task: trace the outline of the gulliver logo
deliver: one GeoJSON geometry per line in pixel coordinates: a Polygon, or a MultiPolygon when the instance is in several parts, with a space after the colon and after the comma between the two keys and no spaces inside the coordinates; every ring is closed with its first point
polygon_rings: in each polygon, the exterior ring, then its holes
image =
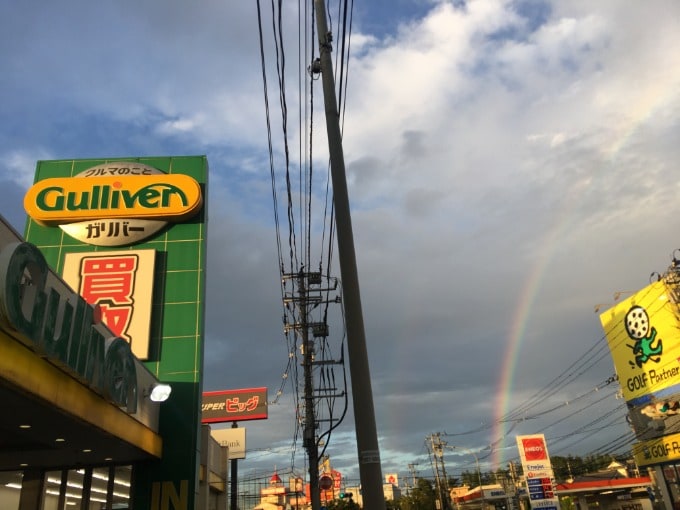
{"type": "Polygon", "coordinates": [[[35,184],[27,193],[24,201],[25,209],[32,218],[45,225],[56,225],[76,221],[107,218],[135,218],[180,220],[192,215],[201,204],[200,185],[189,176],[176,174],[174,175],[148,175],[125,178],[117,177],[103,177],[91,178],[83,177],[46,179],[35,184]]]}
{"type": "Polygon", "coordinates": [[[101,246],[124,246],[143,240],[166,226],[168,222],[179,222],[190,218],[200,210],[203,202],[200,184],[190,176],[182,174],[167,174],[146,165],[135,163],[118,162],[99,165],[88,169],[73,177],[63,178],[50,178],[39,181],[29,190],[24,198],[24,207],[29,216],[44,226],[59,226],[68,234],[85,243],[101,246]]]}
{"type": "Polygon", "coordinates": [[[522,438],[522,444],[527,462],[543,460],[547,460],[547,456],[544,441],[540,438],[522,438]]]}
{"type": "MultiPolygon", "coordinates": [[[[633,345],[627,345],[631,348],[635,358],[635,364],[640,368],[650,360],[656,363],[660,362],[660,357],[663,353],[663,348],[662,339],[657,337],[657,330],[652,326],[650,326],[650,320],[645,308],[638,306],[633,306],[628,312],[625,317],[625,323],[626,331],[630,339],[635,340],[633,345]]],[[[633,362],[629,361],[630,366],[634,366],[633,362]]]]}

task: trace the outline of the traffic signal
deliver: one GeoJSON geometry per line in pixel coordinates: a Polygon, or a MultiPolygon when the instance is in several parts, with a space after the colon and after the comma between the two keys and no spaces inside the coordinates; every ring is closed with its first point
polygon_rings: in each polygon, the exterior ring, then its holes
{"type": "Polygon", "coordinates": [[[647,405],[640,410],[641,413],[652,418],[658,419],[680,414],[680,401],[670,401],[662,401],[647,405]]]}
{"type": "Polygon", "coordinates": [[[353,497],[353,493],[349,492],[340,492],[339,496],[341,500],[346,498],[350,499],[353,497]]]}

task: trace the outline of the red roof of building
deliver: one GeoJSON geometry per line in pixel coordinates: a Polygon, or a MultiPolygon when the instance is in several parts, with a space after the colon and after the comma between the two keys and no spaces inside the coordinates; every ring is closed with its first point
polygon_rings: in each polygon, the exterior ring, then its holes
{"type": "Polygon", "coordinates": [[[556,490],[563,493],[568,492],[597,491],[601,490],[630,488],[650,486],[652,482],[649,477],[632,477],[634,478],[596,479],[576,481],[569,483],[560,483],[556,485],[556,490]]]}

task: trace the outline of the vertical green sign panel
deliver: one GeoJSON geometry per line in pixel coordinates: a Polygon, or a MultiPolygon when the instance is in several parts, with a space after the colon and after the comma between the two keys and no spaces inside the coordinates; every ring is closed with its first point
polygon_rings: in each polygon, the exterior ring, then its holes
{"type": "MultiPolygon", "coordinates": [[[[133,166],[122,163],[136,163],[145,168],[151,167],[164,173],[188,175],[200,184],[204,203],[197,214],[178,223],[169,222],[150,236],[126,246],[97,246],[71,236],[57,225],[43,225],[28,217],[25,238],[40,248],[50,265],[62,275],[67,253],[153,249],[156,253],[150,334],[149,355],[144,364],[161,381],[171,385],[172,393],[167,401],[160,404],[160,434],[163,440],[163,452],[160,460],[134,466],[132,508],[148,510],[194,510],[197,500],[200,457],[200,433],[202,389],[206,247],[206,218],[208,167],[206,156],[178,156],[174,157],[143,157],[41,161],[37,165],[35,183],[49,178],[64,179],[81,176],[90,169],[107,164],[121,162],[121,168],[133,166]]],[[[96,231],[91,224],[80,238],[94,234],[103,235],[108,226],[102,221],[96,231]]],[[[154,188],[137,201],[145,204],[154,203],[154,188]]],[[[72,202],[84,206],[82,193],[72,202]]],[[[57,204],[49,195],[46,203],[57,204]]],[[[129,201],[142,194],[137,192],[129,201]]]]}

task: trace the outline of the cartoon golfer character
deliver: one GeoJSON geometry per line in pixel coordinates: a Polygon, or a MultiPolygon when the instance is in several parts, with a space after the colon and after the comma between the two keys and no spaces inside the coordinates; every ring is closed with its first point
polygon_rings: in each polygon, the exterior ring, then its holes
{"type": "MultiPolygon", "coordinates": [[[[632,345],[627,345],[632,349],[637,366],[641,368],[643,364],[650,360],[658,363],[661,359],[652,356],[659,356],[663,353],[662,343],[662,339],[656,339],[657,330],[653,327],[650,328],[650,323],[648,315],[645,309],[640,306],[634,306],[627,313],[625,319],[626,330],[629,337],[636,342],[632,345]]],[[[632,365],[634,363],[628,362],[632,365]]]]}

